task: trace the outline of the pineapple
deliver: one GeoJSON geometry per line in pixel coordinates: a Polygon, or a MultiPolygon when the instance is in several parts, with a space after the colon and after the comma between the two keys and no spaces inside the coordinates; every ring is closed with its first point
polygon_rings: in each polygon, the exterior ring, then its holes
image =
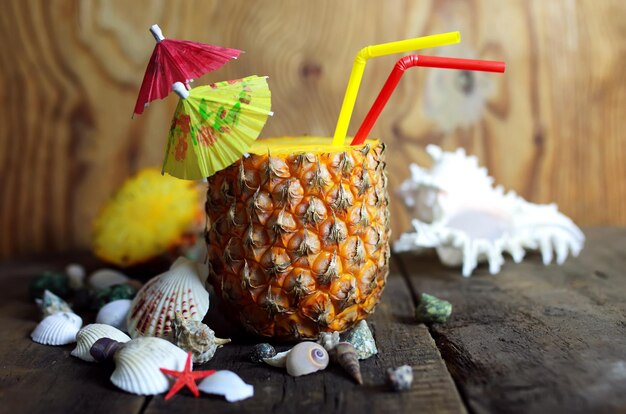
{"type": "Polygon", "coordinates": [[[245,327],[256,334],[284,339],[316,338],[322,331],[345,331],[373,312],[383,290],[388,272],[390,234],[387,186],[383,144],[371,139],[362,146],[333,147],[329,138],[276,138],[257,141],[250,150],[250,155],[209,178],[206,211],[209,220],[206,234],[210,266],[210,280],[216,291],[231,307],[245,327]]]}

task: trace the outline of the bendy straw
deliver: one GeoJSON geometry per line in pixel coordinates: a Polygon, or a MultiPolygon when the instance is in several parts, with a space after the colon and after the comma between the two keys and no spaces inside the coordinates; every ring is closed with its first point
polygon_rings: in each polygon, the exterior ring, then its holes
{"type": "Polygon", "coordinates": [[[366,63],[369,58],[398,53],[452,44],[460,42],[460,32],[450,32],[441,34],[427,36],[365,47],[358,52],[355,58],[335,131],[333,141],[333,145],[338,146],[343,145],[358,92],[360,84],[366,63]]]}
{"type": "Polygon", "coordinates": [[[505,71],[505,63],[500,61],[491,61],[429,56],[417,55],[411,55],[402,58],[397,62],[363,122],[350,145],[359,145],[364,143],[375,122],[398,84],[406,69],[417,66],[474,71],[497,72],[501,73],[505,71]]]}

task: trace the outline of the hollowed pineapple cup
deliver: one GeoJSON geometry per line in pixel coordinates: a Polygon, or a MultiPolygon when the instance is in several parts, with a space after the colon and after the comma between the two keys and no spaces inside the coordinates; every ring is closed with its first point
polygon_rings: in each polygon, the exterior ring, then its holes
{"type": "Polygon", "coordinates": [[[324,331],[345,331],[373,312],[383,290],[388,273],[389,250],[389,203],[383,145],[377,140],[368,140],[365,145],[336,147],[331,145],[332,138],[290,137],[259,140],[250,150],[250,155],[208,179],[206,211],[209,220],[206,234],[210,266],[210,280],[216,291],[232,310],[230,314],[255,334],[288,340],[314,338],[324,331]]]}

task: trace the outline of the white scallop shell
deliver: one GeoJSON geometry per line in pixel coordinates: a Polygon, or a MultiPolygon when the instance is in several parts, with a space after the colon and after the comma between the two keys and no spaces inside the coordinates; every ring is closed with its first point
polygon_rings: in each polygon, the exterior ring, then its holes
{"type": "Polygon", "coordinates": [[[251,384],[246,384],[238,375],[231,371],[225,370],[220,370],[202,380],[198,385],[198,389],[205,393],[210,394],[223,395],[228,402],[234,402],[246,399],[252,397],[254,394],[254,388],[251,384]]]}
{"type": "Polygon", "coordinates": [[[110,378],[114,385],[127,392],[139,395],[153,395],[166,392],[170,386],[170,379],[160,371],[160,368],[178,371],[183,371],[187,358],[187,353],[166,340],[160,338],[146,337],[144,338],[137,338],[125,343],[123,347],[115,353],[114,358],[116,367],[110,378]]]}
{"type": "Polygon", "coordinates": [[[585,238],[579,228],[553,204],[539,205],[528,202],[513,192],[505,192],[501,186],[494,187],[492,178],[484,167],[480,167],[476,156],[467,156],[462,148],[454,152],[444,152],[437,146],[429,145],[426,150],[435,162],[430,170],[423,169],[414,164],[410,165],[412,177],[402,183],[399,193],[413,217],[412,223],[415,231],[403,234],[393,247],[398,251],[417,250],[435,247],[442,263],[449,266],[462,266],[462,275],[468,277],[480,262],[488,261],[490,273],[494,274],[499,272],[504,261],[503,252],[510,253],[515,262],[520,262],[525,254],[525,249],[540,249],[545,266],[552,262],[555,252],[557,264],[562,264],[570,253],[577,257],[583,246],[585,238]]]}
{"type": "Polygon", "coordinates": [[[312,342],[301,342],[292,348],[287,356],[286,363],[287,374],[294,376],[300,376],[309,374],[327,368],[329,361],[329,355],[322,345],[312,342]]]}
{"type": "Polygon", "coordinates": [[[31,337],[34,342],[47,345],[63,345],[75,342],[77,333],[82,325],[82,319],[76,314],[68,312],[59,312],[46,317],[43,319],[31,334],[31,337]]]}
{"type": "Polygon", "coordinates": [[[97,323],[87,325],[78,331],[76,335],[77,346],[71,353],[71,355],[88,362],[96,362],[90,353],[90,349],[97,340],[103,338],[109,338],[121,342],[126,342],[131,339],[121,331],[112,326],[104,324],[97,323]]]}
{"type": "Polygon", "coordinates": [[[181,256],[173,264],[169,270],[149,280],[139,291],[133,301],[127,320],[127,328],[131,337],[146,336],[155,336],[169,339],[173,337],[173,323],[176,312],[181,312],[184,318],[198,321],[202,321],[209,308],[209,295],[205,287],[208,270],[207,266],[192,261],[181,256]]]}
{"type": "Polygon", "coordinates": [[[91,287],[96,290],[102,290],[118,284],[124,284],[128,282],[129,278],[121,272],[112,269],[104,268],[96,271],[91,274],[88,279],[88,282],[91,287]]]}
{"type": "Polygon", "coordinates": [[[99,311],[96,317],[96,323],[110,325],[122,331],[126,331],[126,322],[132,301],[128,299],[119,299],[105,304],[99,311]]]}

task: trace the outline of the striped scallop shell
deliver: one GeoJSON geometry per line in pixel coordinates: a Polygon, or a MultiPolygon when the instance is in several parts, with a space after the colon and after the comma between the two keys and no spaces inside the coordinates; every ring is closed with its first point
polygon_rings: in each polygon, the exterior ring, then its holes
{"type": "Polygon", "coordinates": [[[71,355],[88,362],[95,362],[95,360],[90,353],[90,349],[97,340],[103,338],[109,338],[121,342],[126,342],[130,340],[128,336],[118,329],[112,326],[104,324],[97,323],[87,325],[78,331],[76,335],[77,346],[71,353],[71,355]]]}
{"type": "Polygon", "coordinates": [[[127,329],[130,337],[151,336],[173,339],[173,323],[176,312],[180,312],[185,319],[202,321],[209,308],[209,295],[205,287],[205,282],[208,275],[208,268],[204,265],[192,261],[183,257],[179,257],[169,270],[148,281],[139,291],[133,301],[127,319],[127,329]]]}
{"type": "Polygon", "coordinates": [[[178,371],[183,371],[187,358],[187,353],[166,340],[158,338],[148,337],[144,338],[137,338],[125,343],[121,349],[115,353],[114,358],[116,367],[110,379],[115,386],[129,393],[140,395],[153,395],[165,392],[170,388],[170,381],[166,375],[161,372],[160,368],[178,371]]]}
{"type": "Polygon", "coordinates": [[[34,342],[47,345],[63,345],[75,342],[77,333],[82,325],[82,319],[76,314],[69,312],[59,312],[46,317],[43,319],[31,334],[31,337],[34,342]]]}

